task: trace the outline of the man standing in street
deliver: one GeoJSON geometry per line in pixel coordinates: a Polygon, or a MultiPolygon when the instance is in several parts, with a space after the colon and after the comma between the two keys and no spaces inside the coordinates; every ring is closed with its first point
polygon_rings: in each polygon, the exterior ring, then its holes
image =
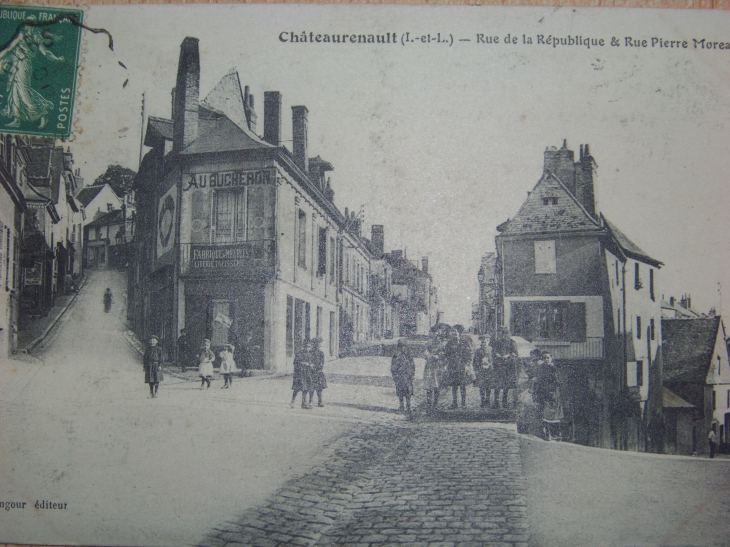
{"type": "Polygon", "coordinates": [[[709,457],[713,460],[715,453],[717,444],[716,425],[717,424],[713,423],[710,430],[708,434],[709,450],[709,457]]]}
{"type": "Polygon", "coordinates": [[[183,372],[187,368],[191,367],[193,354],[190,337],[184,327],[180,332],[180,335],[177,341],[177,362],[183,372]]]}
{"type": "Polygon", "coordinates": [[[507,328],[503,327],[497,337],[492,343],[493,359],[493,363],[495,378],[495,389],[494,408],[500,407],[507,408],[508,392],[516,387],[516,373],[515,360],[517,356],[517,348],[515,343],[512,339],[507,328]]]}
{"type": "Polygon", "coordinates": [[[473,367],[476,377],[476,381],[480,392],[481,408],[487,407],[489,403],[493,372],[491,349],[489,346],[489,335],[480,337],[481,344],[479,348],[475,351],[473,359],[473,367]]]}
{"type": "Polygon", "coordinates": [[[158,336],[152,335],[149,341],[149,345],[145,352],[143,359],[143,363],[145,374],[145,383],[149,384],[151,398],[156,398],[159,385],[159,382],[163,380],[163,374],[161,369],[163,362],[163,354],[162,349],[158,345],[158,336]]]}
{"type": "Polygon", "coordinates": [[[404,341],[400,339],[397,344],[396,351],[391,362],[391,372],[396,388],[396,393],[399,399],[399,410],[411,412],[411,397],[413,393],[413,382],[415,375],[415,363],[406,346],[404,341]],[[406,405],[404,409],[404,398],[406,405]]]}

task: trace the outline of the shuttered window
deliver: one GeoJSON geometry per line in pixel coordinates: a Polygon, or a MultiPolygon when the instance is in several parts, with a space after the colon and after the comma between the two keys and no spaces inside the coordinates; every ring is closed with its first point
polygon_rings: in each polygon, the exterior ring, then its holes
{"type": "Polygon", "coordinates": [[[578,342],[584,342],[586,338],[586,307],[584,302],[575,303],[566,301],[534,301],[530,302],[511,302],[511,332],[528,340],[548,340],[578,342]]]}

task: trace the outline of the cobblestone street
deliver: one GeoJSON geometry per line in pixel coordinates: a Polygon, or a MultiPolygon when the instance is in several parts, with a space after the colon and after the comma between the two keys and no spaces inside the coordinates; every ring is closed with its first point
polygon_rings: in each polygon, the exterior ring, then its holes
{"type": "Polygon", "coordinates": [[[395,544],[450,547],[471,545],[496,546],[526,546],[529,540],[525,497],[517,435],[508,429],[496,425],[401,423],[356,426],[351,434],[344,435],[325,448],[328,454],[324,461],[309,472],[293,479],[262,507],[250,511],[239,520],[218,527],[202,544],[207,547],[246,545],[265,547],[279,545],[346,545],[357,546],[395,544]]]}

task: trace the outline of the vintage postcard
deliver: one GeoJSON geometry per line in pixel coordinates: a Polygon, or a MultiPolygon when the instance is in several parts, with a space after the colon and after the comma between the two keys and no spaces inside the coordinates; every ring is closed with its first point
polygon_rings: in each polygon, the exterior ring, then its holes
{"type": "Polygon", "coordinates": [[[0,542],[12,544],[122,546],[616,546],[725,546],[730,540],[730,370],[724,313],[729,285],[730,11],[502,7],[219,5],[49,7],[2,5],[0,17],[0,542]]]}

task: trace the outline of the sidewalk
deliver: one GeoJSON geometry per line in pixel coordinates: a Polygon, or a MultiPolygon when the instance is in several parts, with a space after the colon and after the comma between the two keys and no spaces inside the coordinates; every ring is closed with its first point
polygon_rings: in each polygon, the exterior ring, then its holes
{"type": "Polygon", "coordinates": [[[88,281],[88,276],[84,276],[82,283],[78,290],[67,294],[60,295],[56,297],[54,306],[50,309],[47,315],[32,321],[25,329],[21,330],[17,333],[18,344],[16,353],[30,353],[44,339],[75,300],[77,296],[85,287],[88,281]]]}

